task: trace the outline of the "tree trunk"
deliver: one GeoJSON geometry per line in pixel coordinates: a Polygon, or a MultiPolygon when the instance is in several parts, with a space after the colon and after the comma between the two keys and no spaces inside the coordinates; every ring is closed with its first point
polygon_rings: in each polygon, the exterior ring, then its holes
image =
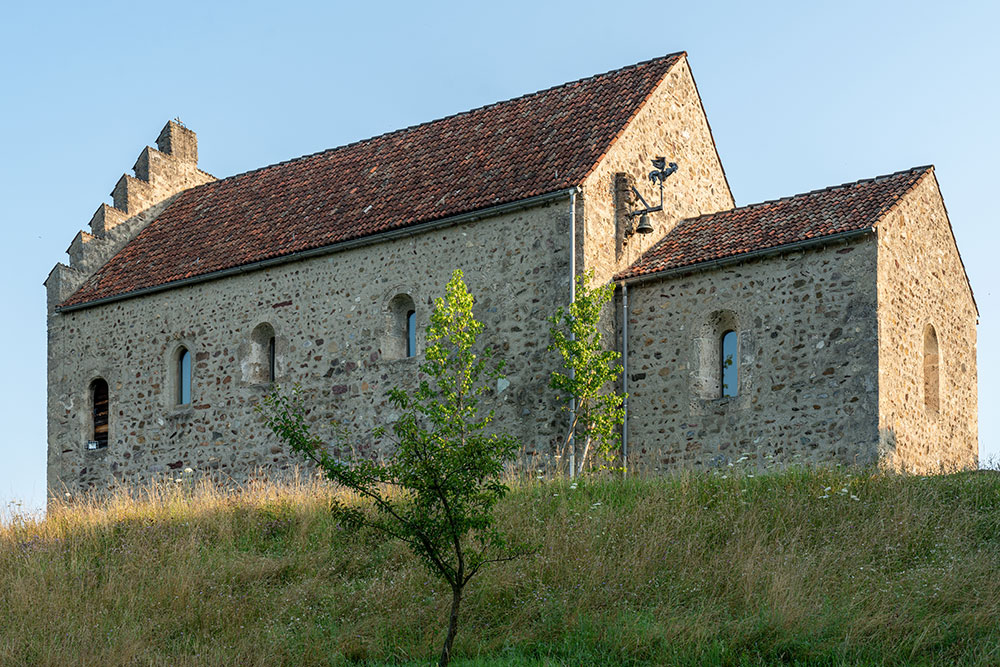
{"type": "Polygon", "coordinates": [[[583,474],[586,459],[590,448],[591,442],[591,437],[588,431],[585,441],[585,447],[580,461],[579,470],[579,474],[583,474]]]}
{"type": "Polygon", "coordinates": [[[457,632],[459,608],[462,596],[462,586],[453,586],[453,598],[448,630],[446,638],[439,662],[439,667],[447,667],[451,657],[451,652],[454,639],[457,632]]]}

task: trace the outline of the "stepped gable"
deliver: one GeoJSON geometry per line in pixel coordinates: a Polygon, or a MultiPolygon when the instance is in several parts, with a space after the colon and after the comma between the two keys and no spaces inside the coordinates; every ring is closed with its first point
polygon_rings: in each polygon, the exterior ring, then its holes
{"type": "Polygon", "coordinates": [[[183,279],[342,242],[553,192],[580,184],[673,65],[685,56],[681,52],[380,136],[231,177],[186,191],[60,306],[65,307],[121,295],[183,279]]]}
{"type": "Polygon", "coordinates": [[[626,270],[617,275],[615,279],[624,280],[722,259],[847,232],[871,229],[933,166],[922,166],[892,174],[840,185],[776,200],[759,203],[684,220],[626,270]]]}

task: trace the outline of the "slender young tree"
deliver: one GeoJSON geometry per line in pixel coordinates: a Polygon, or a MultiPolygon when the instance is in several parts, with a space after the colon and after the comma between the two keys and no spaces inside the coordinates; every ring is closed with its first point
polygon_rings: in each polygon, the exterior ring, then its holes
{"type": "Polygon", "coordinates": [[[553,371],[549,386],[556,391],[560,400],[567,404],[575,399],[575,410],[563,449],[575,438],[579,439],[581,435],[585,445],[575,474],[584,471],[589,452],[594,449],[605,467],[614,462],[620,447],[620,427],[624,419],[624,395],[614,389],[614,383],[621,375],[620,354],[604,345],[599,326],[602,311],[614,294],[614,286],[609,284],[592,288],[593,272],[589,271],[578,277],[575,300],[566,307],[560,307],[554,316],[549,318],[552,341],[548,349],[558,351],[563,360],[563,371],[553,371]]]}
{"type": "Polygon", "coordinates": [[[412,394],[396,387],[389,392],[390,400],[403,414],[391,429],[396,444],[394,453],[381,463],[359,458],[345,460],[334,457],[325,443],[310,430],[298,391],[287,394],[277,390],[266,398],[260,412],[278,438],[321,468],[329,479],[351,490],[367,501],[365,506],[336,501],[333,509],[339,520],[351,527],[369,526],[406,543],[432,573],[449,583],[452,593],[451,611],[439,665],[448,665],[458,627],[459,610],[466,584],[487,564],[514,559],[524,551],[512,547],[495,523],[494,507],[509,489],[500,479],[504,463],[513,457],[519,446],[514,438],[488,429],[494,414],[480,403],[502,375],[502,362],[493,362],[491,350],[476,352],[476,339],[484,327],[472,315],[473,298],[462,279],[462,272],[455,271],[443,298],[437,300],[427,332],[428,346],[420,369],[427,377],[412,394]]]}

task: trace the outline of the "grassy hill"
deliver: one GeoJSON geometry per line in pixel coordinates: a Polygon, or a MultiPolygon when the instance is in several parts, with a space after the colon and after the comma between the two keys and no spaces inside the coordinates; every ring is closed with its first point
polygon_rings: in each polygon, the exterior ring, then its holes
{"type": "MultiPolygon", "coordinates": [[[[800,469],[771,473],[690,474],[664,479],[518,482],[500,509],[502,526],[539,547],[536,555],[489,570],[470,584],[456,644],[457,664],[682,664],[1000,664],[1000,473],[978,472],[928,478],[889,476],[861,471],[800,469]]],[[[427,574],[405,548],[370,532],[348,537],[327,513],[332,491],[322,484],[260,485],[237,495],[187,481],[141,494],[65,504],[42,521],[22,519],[0,529],[0,665],[235,664],[244,665],[425,664],[438,656],[450,593],[427,574]]]]}

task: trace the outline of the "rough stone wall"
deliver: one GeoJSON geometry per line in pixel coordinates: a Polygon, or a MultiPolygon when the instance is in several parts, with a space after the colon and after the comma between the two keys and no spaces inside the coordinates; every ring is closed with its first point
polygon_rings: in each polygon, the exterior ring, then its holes
{"type": "MultiPolygon", "coordinates": [[[[687,60],[683,57],[670,71],[611,147],[602,161],[582,184],[584,205],[581,231],[578,235],[580,271],[593,269],[599,283],[607,282],[616,273],[634,262],[682,219],[734,207],[734,203],[687,60]],[[650,161],[659,155],[678,164],[678,170],[666,180],[664,188],[664,211],[649,215],[655,231],[647,235],[633,234],[623,246],[617,229],[623,222],[621,214],[616,216],[616,174],[626,174],[651,207],[659,204],[659,191],[647,177],[653,169],[650,161]]],[[[640,202],[632,202],[633,209],[641,206],[640,202]]]]}
{"type": "Polygon", "coordinates": [[[925,176],[878,225],[878,268],[879,383],[880,387],[879,425],[886,462],[894,467],[922,474],[978,466],[976,327],[978,315],[933,171],[925,176]],[[938,343],[938,410],[925,405],[924,340],[926,325],[934,326],[938,343]]]}
{"type": "Polygon", "coordinates": [[[774,461],[873,463],[877,455],[877,346],[875,266],[876,245],[873,235],[852,242],[796,252],[672,278],[657,279],[629,286],[629,464],[650,471],[682,467],[717,467],[747,457],[762,464],[774,461]],[[718,346],[722,332],[732,326],[738,333],[738,396],[718,399],[718,346]]]}
{"type": "MultiPolygon", "coordinates": [[[[298,458],[281,448],[252,410],[270,387],[243,381],[252,330],[265,321],[276,331],[277,381],[286,385],[300,383],[312,410],[310,417],[322,433],[333,418],[358,432],[393,421],[395,414],[384,393],[393,386],[414,386],[433,298],[441,296],[454,268],[461,268],[476,299],[475,313],[485,324],[484,341],[508,361],[507,381],[497,386],[502,404],[496,421],[524,441],[526,457],[549,454],[565,432],[566,419],[545,388],[556,358],[547,351],[547,316],[564,301],[569,288],[569,200],[559,199],[547,205],[244,274],[62,314],[54,314],[49,324],[49,487],[54,494],[62,488],[112,487],[121,481],[135,482],[189,467],[242,480],[259,467],[273,472],[299,464],[298,458]],[[389,360],[380,349],[392,321],[390,303],[398,293],[410,294],[417,308],[418,357],[389,360]],[[110,388],[110,435],[107,449],[85,451],[90,429],[90,384],[96,376],[106,378],[110,388]],[[193,354],[193,399],[188,406],[175,406],[174,357],[181,344],[193,354]]],[[[360,438],[355,444],[366,454],[376,455],[371,443],[360,438]]]]}

